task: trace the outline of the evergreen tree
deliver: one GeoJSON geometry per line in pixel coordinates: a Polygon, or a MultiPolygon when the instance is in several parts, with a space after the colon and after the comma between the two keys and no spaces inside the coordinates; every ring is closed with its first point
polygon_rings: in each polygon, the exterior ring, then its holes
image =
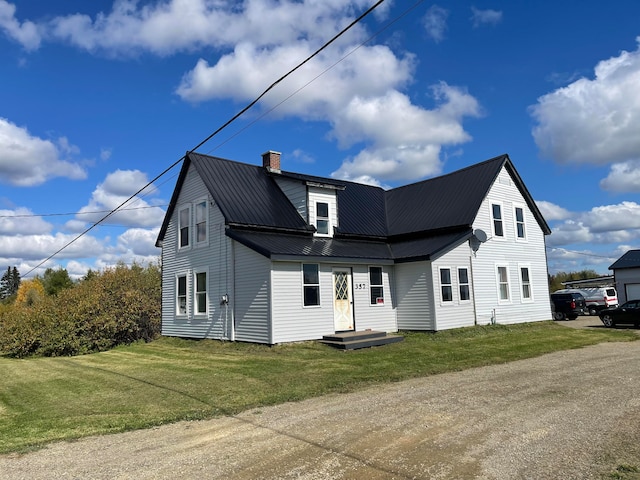
{"type": "Polygon", "coordinates": [[[5,299],[10,297],[16,294],[20,285],[20,276],[19,272],[15,266],[14,266],[12,270],[11,267],[7,267],[7,270],[0,279],[0,299],[5,299]]]}

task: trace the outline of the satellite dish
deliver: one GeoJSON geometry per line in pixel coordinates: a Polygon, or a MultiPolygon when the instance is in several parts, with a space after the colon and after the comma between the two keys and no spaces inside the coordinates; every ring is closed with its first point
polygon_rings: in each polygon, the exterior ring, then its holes
{"type": "Polygon", "coordinates": [[[487,238],[487,235],[483,230],[479,229],[475,229],[473,232],[473,234],[480,243],[482,243],[486,242],[487,238]]]}

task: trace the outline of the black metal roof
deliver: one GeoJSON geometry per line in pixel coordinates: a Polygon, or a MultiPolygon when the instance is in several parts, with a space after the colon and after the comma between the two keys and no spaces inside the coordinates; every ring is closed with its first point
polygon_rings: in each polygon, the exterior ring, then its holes
{"type": "Polygon", "coordinates": [[[640,267],[640,250],[629,250],[621,257],[609,267],[610,270],[630,268],[636,268],[640,267]]]}
{"type": "Polygon", "coordinates": [[[190,152],[186,157],[157,242],[162,240],[189,166],[193,164],[225,218],[229,236],[261,253],[271,255],[307,255],[330,257],[388,259],[399,261],[421,258],[427,259],[459,241],[470,237],[472,226],[481,204],[503,167],[508,170],[545,234],[551,231],[506,154],[449,174],[386,191],[379,187],[351,182],[289,172],[271,172],[261,167],[190,152]],[[273,179],[278,175],[310,185],[323,185],[336,190],[339,225],[333,238],[319,238],[311,236],[314,228],[308,225],[273,179]]]}

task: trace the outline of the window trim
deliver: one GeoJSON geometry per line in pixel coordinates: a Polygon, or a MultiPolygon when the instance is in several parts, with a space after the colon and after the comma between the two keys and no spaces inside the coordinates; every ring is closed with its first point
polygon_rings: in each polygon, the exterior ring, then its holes
{"type": "Polygon", "coordinates": [[[531,268],[530,264],[518,264],[518,274],[520,289],[520,297],[522,303],[533,303],[534,301],[533,288],[531,274],[531,268]],[[528,282],[525,283],[522,277],[522,272],[523,268],[527,270],[528,282]],[[525,285],[528,285],[529,293],[529,297],[524,297],[524,289],[525,285]]]}
{"type": "Polygon", "coordinates": [[[175,276],[175,313],[176,317],[183,318],[188,318],[189,314],[189,284],[188,279],[189,277],[187,273],[177,273],[175,276]],[[179,292],[179,282],[180,278],[185,278],[185,285],[184,300],[185,312],[180,314],[179,307],[180,303],[179,301],[180,297],[179,292]]]}
{"type": "Polygon", "coordinates": [[[528,240],[527,235],[527,228],[525,210],[524,205],[520,204],[513,204],[513,213],[514,225],[515,237],[516,241],[525,242],[528,240]],[[520,223],[517,218],[517,211],[519,208],[522,212],[522,220],[520,223]],[[518,227],[519,224],[522,224],[523,236],[519,236],[519,232],[518,227]]]}
{"type": "Polygon", "coordinates": [[[193,232],[194,242],[193,240],[194,247],[198,247],[205,246],[209,244],[209,202],[208,198],[202,198],[193,202],[193,232]],[[198,225],[204,222],[205,233],[205,237],[203,241],[198,241],[198,225]],[[203,222],[198,223],[198,206],[204,204],[205,206],[204,213],[205,217],[203,222]]]}
{"type": "Polygon", "coordinates": [[[464,304],[471,302],[471,293],[469,272],[469,268],[466,266],[457,267],[458,290],[459,296],[459,303],[464,304]],[[462,292],[461,290],[463,286],[467,286],[467,292],[468,298],[463,300],[462,292]],[[460,273],[463,269],[466,271],[466,282],[462,282],[462,279],[460,277],[460,273]]]}
{"type": "Polygon", "coordinates": [[[453,278],[451,274],[451,267],[446,266],[438,267],[438,274],[440,289],[440,304],[444,306],[449,305],[453,305],[454,301],[453,278]],[[448,271],[449,283],[443,283],[442,273],[444,270],[448,271]],[[450,293],[450,300],[445,300],[444,290],[448,286],[450,293]]]}
{"type": "Polygon", "coordinates": [[[382,266],[374,266],[368,266],[369,282],[369,305],[372,307],[382,307],[385,305],[384,288],[384,270],[382,266]],[[380,269],[380,284],[374,284],[371,273],[373,269],[380,269]],[[375,298],[382,298],[382,303],[373,302],[373,288],[380,288],[382,295],[375,298]]]}
{"type": "Polygon", "coordinates": [[[178,208],[178,221],[177,240],[177,244],[178,250],[187,250],[191,248],[192,244],[191,240],[192,232],[191,227],[192,209],[192,205],[189,203],[178,208]],[[187,238],[186,236],[187,244],[182,246],[182,229],[186,227],[187,231],[187,238]],[[188,221],[186,226],[182,224],[182,212],[188,211],[188,221]]]}
{"type": "Polygon", "coordinates": [[[301,265],[301,270],[302,300],[302,308],[321,308],[321,300],[320,277],[320,271],[319,264],[315,263],[303,262],[301,265]],[[311,265],[316,267],[317,279],[317,283],[305,283],[305,279],[304,268],[305,265],[311,265]],[[306,302],[305,290],[307,287],[312,288],[317,288],[317,293],[318,304],[311,304],[307,305],[306,302]]]}
{"type": "Polygon", "coordinates": [[[209,314],[210,307],[209,294],[209,273],[207,268],[202,268],[200,269],[194,269],[193,274],[193,296],[192,294],[193,302],[193,317],[207,317],[209,314]],[[199,291],[198,288],[198,274],[205,274],[205,280],[204,291],[199,291]],[[205,307],[204,313],[199,311],[200,302],[198,300],[198,295],[204,293],[205,307]]]}
{"type": "Polygon", "coordinates": [[[493,234],[493,238],[501,240],[505,240],[506,239],[504,211],[504,207],[503,202],[499,201],[490,201],[489,205],[491,224],[491,230],[493,234]],[[500,209],[500,218],[496,219],[494,216],[494,206],[498,206],[500,209]],[[502,229],[502,234],[498,235],[496,231],[496,221],[499,221],[502,229]]]}
{"type": "Polygon", "coordinates": [[[512,304],[512,298],[510,276],[510,270],[508,264],[496,264],[495,268],[496,280],[497,296],[498,304],[512,304]],[[506,282],[502,282],[500,276],[500,271],[501,267],[505,269],[506,278],[507,294],[507,298],[505,299],[501,297],[501,286],[506,282]]]}

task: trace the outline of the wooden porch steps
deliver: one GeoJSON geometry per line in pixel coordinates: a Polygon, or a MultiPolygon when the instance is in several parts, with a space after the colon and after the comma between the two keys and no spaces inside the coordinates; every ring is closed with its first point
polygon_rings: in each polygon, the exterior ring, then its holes
{"type": "Polygon", "coordinates": [[[404,337],[397,335],[390,335],[385,332],[367,330],[363,331],[358,331],[338,333],[324,336],[320,342],[327,345],[340,349],[347,350],[352,350],[376,346],[380,346],[403,341],[404,337]]]}

